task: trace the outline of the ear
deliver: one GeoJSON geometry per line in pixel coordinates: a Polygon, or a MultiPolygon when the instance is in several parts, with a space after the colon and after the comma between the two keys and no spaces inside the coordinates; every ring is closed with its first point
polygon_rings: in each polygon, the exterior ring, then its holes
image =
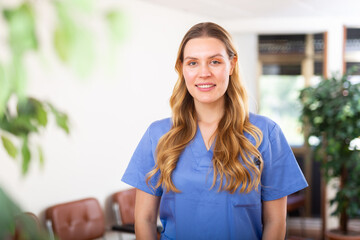
{"type": "Polygon", "coordinates": [[[234,56],[233,57],[230,62],[231,64],[230,72],[229,75],[232,75],[234,69],[237,63],[237,56],[236,55],[234,56]]]}

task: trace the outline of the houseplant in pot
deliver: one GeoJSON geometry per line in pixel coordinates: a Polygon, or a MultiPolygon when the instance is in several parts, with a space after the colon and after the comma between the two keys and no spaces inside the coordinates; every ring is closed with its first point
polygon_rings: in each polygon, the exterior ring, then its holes
{"type": "Polygon", "coordinates": [[[329,231],[327,234],[330,239],[360,239],[360,232],[350,231],[348,224],[350,218],[355,218],[360,217],[360,119],[360,84],[350,80],[348,76],[355,70],[353,69],[345,75],[335,74],[330,79],[323,79],[320,83],[315,86],[302,89],[300,95],[302,106],[301,120],[309,129],[307,135],[307,141],[313,147],[315,159],[321,162],[321,168],[327,184],[332,179],[339,179],[339,183],[334,185],[336,189],[336,196],[330,202],[331,205],[335,205],[335,209],[331,214],[339,217],[339,229],[329,231]],[[346,238],[330,237],[336,235],[342,236],[346,238]]]}

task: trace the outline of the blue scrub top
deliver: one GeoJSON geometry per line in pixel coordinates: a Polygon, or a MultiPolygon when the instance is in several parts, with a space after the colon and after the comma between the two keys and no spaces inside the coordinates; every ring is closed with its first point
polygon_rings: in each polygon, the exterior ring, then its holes
{"type": "MultiPolygon", "coordinates": [[[[295,158],[279,126],[271,120],[263,116],[250,114],[250,122],[261,130],[263,134],[263,140],[258,150],[263,156],[264,166],[258,191],[254,190],[246,194],[238,191],[232,194],[227,191],[216,192],[218,185],[211,189],[213,177],[212,161],[213,149],[207,151],[199,127],[194,138],[184,150],[180,156],[176,168],[173,172],[172,179],[175,185],[182,193],[167,192],[160,187],[153,189],[146,184],[146,174],[154,168],[156,156],[155,151],[159,139],[170,130],[172,124],[170,118],[154,122],[149,127],[139,143],[122,178],[122,181],[152,195],[161,196],[160,209],[160,219],[164,229],[161,235],[161,239],[177,239],[181,240],[196,239],[217,239],[221,240],[230,239],[244,239],[253,240],[262,238],[262,201],[268,201],[278,199],[300,190],[308,186],[295,158]]],[[[150,184],[155,187],[159,173],[151,179],[150,184]]],[[[253,143],[254,139],[250,135],[246,135],[253,143]]]]}

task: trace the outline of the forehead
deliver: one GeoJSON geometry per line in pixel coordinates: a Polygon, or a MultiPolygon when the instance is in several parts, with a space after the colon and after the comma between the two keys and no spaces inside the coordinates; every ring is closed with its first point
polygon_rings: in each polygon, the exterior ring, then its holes
{"type": "Polygon", "coordinates": [[[184,58],[189,57],[195,57],[212,56],[218,54],[225,56],[223,57],[228,56],[227,53],[226,48],[224,43],[218,39],[210,37],[204,37],[200,38],[196,38],[189,40],[185,46],[184,51],[184,58]]]}

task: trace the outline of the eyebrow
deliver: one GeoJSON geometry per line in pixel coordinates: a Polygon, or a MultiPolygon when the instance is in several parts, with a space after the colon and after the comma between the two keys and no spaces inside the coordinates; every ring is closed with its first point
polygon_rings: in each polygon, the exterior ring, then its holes
{"type": "MultiPolygon", "coordinates": [[[[224,58],[225,57],[221,54],[220,53],[213,55],[208,58],[220,57],[224,58]]],[[[191,59],[195,59],[195,60],[199,58],[191,57],[192,56],[184,58],[184,60],[191,59]]]]}

